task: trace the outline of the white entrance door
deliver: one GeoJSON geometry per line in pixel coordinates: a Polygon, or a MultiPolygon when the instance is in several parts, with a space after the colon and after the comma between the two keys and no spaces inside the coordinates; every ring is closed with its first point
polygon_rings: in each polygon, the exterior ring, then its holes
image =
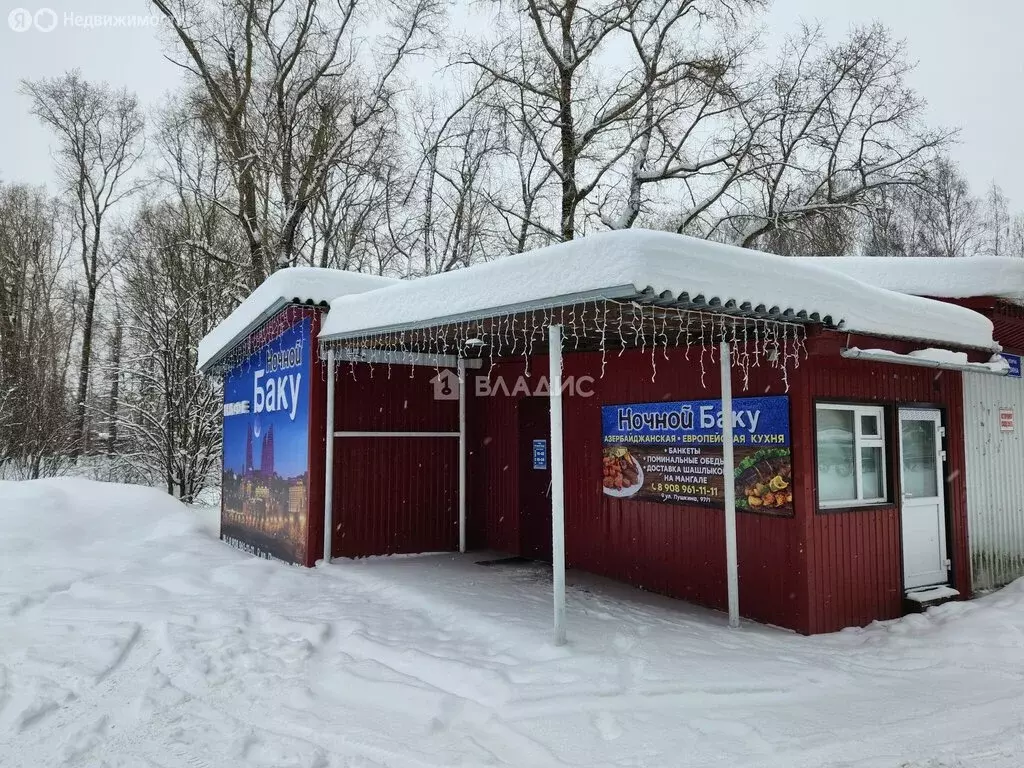
{"type": "Polygon", "coordinates": [[[902,503],[901,508],[904,579],[904,589],[909,589],[947,583],[948,579],[941,429],[941,413],[936,410],[907,410],[899,410],[902,503]]]}

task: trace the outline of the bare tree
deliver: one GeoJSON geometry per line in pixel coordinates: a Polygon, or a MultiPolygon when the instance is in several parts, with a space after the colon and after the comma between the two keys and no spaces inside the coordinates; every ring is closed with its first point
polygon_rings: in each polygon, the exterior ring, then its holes
{"type": "Polygon", "coordinates": [[[1006,252],[1008,256],[1019,258],[1024,258],[1024,213],[1019,213],[1014,218],[1010,228],[1006,252]]]}
{"type": "Polygon", "coordinates": [[[56,135],[57,141],[55,155],[59,177],[73,200],[74,223],[78,238],[78,250],[85,290],[74,433],[77,450],[84,448],[86,407],[90,378],[97,296],[113,265],[103,252],[103,240],[110,211],[138,189],[129,176],[143,150],[143,118],[136,97],[125,90],[116,90],[105,84],[90,84],[76,70],[56,78],[22,82],[21,91],[31,99],[33,114],[56,135]]]}
{"type": "Polygon", "coordinates": [[[983,226],[980,214],[980,204],[972,194],[968,183],[957,166],[947,156],[936,162],[924,193],[916,200],[923,213],[923,225],[918,248],[922,255],[949,257],[975,256],[979,249],[983,226]]]}
{"type": "Polygon", "coordinates": [[[489,190],[491,205],[504,223],[507,246],[501,251],[516,253],[561,240],[559,233],[545,222],[558,221],[559,198],[549,193],[550,182],[554,178],[555,168],[548,162],[542,149],[544,142],[535,141],[536,133],[531,130],[525,93],[521,91],[513,107],[495,104],[495,109],[503,118],[500,123],[504,137],[499,144],[503,156],[514,167],[514,181],[510,195],[500,188],[489,190]]]}
{"type": "Polygon", "coordinates": [[[924,104],[905,80],[911,68],[903,42],[895,41],[884,26],[879,24],[855,30],[840,45],[828,45],[820,28],[807,28],[788,42],[770,77],[771,101],[766,105],[770,118],[759,133],[753,171],[731,195],[735,201],[711,231],[749,247],[769,244],[774,234],[787,229],[799,235],[798,223],[812,219],[835,218],[866,214],[881,189],[903,186],[924,187],[934,156],[953,138],[953,132],[927,129],[923,122],[924,104]]]}
{"type": "Polygon", "coordinates": [[[459,99],[454,107],[447,108],[444,101],[435,99],[412,110],[415,168],[411,173],[401,207],[392,215],[403,218],[392,225],[396,245],[409,265],[411,274],[428,274],[449,271],[483,259],[500,248],[498,229],[499,222],[491,202],[490,184],[492,166],[499,154],[500,133],[486,104],[468,96],[459,99]]]}
{"type": "Polygon", "coordinates": [[[610,206],[615,193],[604,195],[604,224],[629,227],[640,213],[642,187],[667,179],[682,179],[715,168],[725,169],[743,149],[725,140],[720,147],[703,143],[699,123],[707,124],[737,105],[728,70],[735,57],[705,43],[697,33],[702,24],[723,16],[734,22],[741,11],[762,4],[757,0],[681,0],[673,3],[626,0],[547,2],[540,0],[520,0],[511,7],[519,17],[504,25],[510,32],[494,47],[466,51],[459,60],[490,77],[506,92],[505,100],[523,115],[515,124],[535,146],[559,188],[559,220],[551,229],[562,240],[572,239],[581,228],[583,207],[604,186],[625,183],[626,195],[610,206]]]}
{"type": "Polygon", "coordinates": [[[906,186],[878,189],[871,197],[871,203],[866,214],[860,221],[862,231],[859,237],[866,255],[892,257],[917,255],[921,243],[924,218],[920,202],[923,193],[922,189],[906,186]]]}
{"type": "Polygon", "coordinates": [[[118,308],[113,317],[113,327],[109,346],[107,420],[106,451],[109,456],[115,454],[118,446],[118,425],[122,371],[124,341],[123,336],[123,318],[118,308]]]}
{"type": "Polygon", "coordinates": [[[984,232],[984,243],[982,247],[982,254],[992,256],[1006,256],[1011,243],[1013,222],[1009,209],[1009,201],[1002,189],[997,183],[992,182],[985,195],[982,211],[984,232]]]}
{"type": "Polygon", "coordinates": [[[146,473],[150,482],[162,482],[170,493],[189,503],[215,479],[215,470],[220,460],[221,420],[221,395],[219,386],[196,370],[196,344],[217,323],[218,315],[211,312],[211,307],[223,307],[235,286],[235,269],[207,257],[203,250],[192,245],[198,233],[192,230],[203,214],[196,212],[186,213],[175,204],[163,202],[144,207],[118,238],[117,249],[133,254],[123,260],[120,306],[123,313],[125,353],[117,371],[125,380],[116,411],[105,414],[116,426],[122,457],[146,473]]]}
{"type": "Polygon", "coordinates": [[[388,127],[401,64],[432,41],[438,16],[438,0],[378,1],[372,21],[384,28],[367,46],[360,42],[369,36],[370,17],[362,15],[357,0],[314,0],[259,2],[252,0],[151,0],[169,22],[183,68],[203,91],[197,113],[210,124],[233,176],[237,194],[233,211],[244,233],[248,247],[250,284],[258,284],[274,266],[296,263],[296,249],[311,206],[329,184],[331,170],[350,156],[373,146],[378,133],[388,127]]]}
{"type": "Polygon", "coordinates": [[[308,226],[302,246],[300,262],[313,266],[388,274],[406,274],[399,243],[391,231],[393,213],[409,183],[401,139],[396,125],[394,130],[382,131],[372,147],[367,146],[351,153],[330,170],[325,184],[310,205],[308,226]]]}
{"type": "Polygon", "coordinates": [[[44,192],[21,186],[0,186],[0,348],[4,349],[0,359],[0,471],[35,478],[45,471],[57,472],[74,447],[71,419],[72,410],[63,375],[70,358],[75,330],[75,311],[64,279],[72,241],[65,235],[59,203],[46,197],[44,192]]]}

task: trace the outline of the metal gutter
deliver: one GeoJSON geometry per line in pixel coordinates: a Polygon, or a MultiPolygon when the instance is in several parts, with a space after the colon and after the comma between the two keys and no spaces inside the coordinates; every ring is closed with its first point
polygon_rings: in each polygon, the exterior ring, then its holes
{"type": "Polygon", "coordinates": [[[997,371],[990,368],[985,363],[974,363],[960,364],[926,359],[893,352],[884,354],[853,348],[845,348],[840,352],[842,358],[930,368],[955,371],[976,373],[999,376],[1006,376],[1010,370],[997,371]]]}

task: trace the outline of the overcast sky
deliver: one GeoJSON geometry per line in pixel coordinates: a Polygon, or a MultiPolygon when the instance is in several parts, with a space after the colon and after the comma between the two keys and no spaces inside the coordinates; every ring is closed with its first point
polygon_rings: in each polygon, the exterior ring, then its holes
{"type": "MultiPolygon", "coordinates": [[[[1020,34],[1024,28],[1024,3],[1019,0],[979,0],[971,5],[958,0],[777,0],[765,20],[770,39],[777,39],[794,30],[801,19],[823,21],[832,35],[841,36],[851,25],[879,19],[889,25],[899,37],[907,38],[912,58],[920,62],[911,82],[929,102],[931,123],[962,128],[962,142],[954,151],[978,192],[993,179],[999,180],[1016,209],[1024,209],[1024,152],[1021,147],[1021,119],[1024,114],[1024,59],[1020,34]]],[[[88,29],[64,25],[65,14],[149,14],[145,0],[45,0],[45,5],[34,0],[4,0],[0,17],[0,181],[44,183],[52,178],[49,137],[27,113],[27,101],[16,93],[20,79],[56,75],[76,66],[90,80],[103,80],[136,91],[147,106],[154,105],[179,82],[177,69],[163,58],[159,37],[152,27],[88,29]],[[6,17],[17,6],[35,13],[45,7],[55,12],[39,17],[45,25],[56,20],[56,28],[46,34],[35,29],[19,33],[12,31],[6,17]]]]}

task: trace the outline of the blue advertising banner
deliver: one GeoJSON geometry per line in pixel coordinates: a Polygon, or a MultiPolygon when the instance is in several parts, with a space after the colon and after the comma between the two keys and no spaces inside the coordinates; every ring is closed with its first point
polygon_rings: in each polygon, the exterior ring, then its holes
{"type": "MultiPolygon", "coordinates": [[[[609,497],[681,504],[721,504],[724,496],[724,467],[722,441],[723,414],[721,400],[684,401],[603,406],[602,410],[603,492],[609,497]]],[[[734,431],[734,453],[737,508],[777,515],[793,515],[789,401],[787,395],[734,399],[731,417],[734,431]]]]}
{"type": "Polygon", "coordinates": [[[1009,371],[1008,376],[1011,378],[1021,378],[1022,374],[1021,365],[1021,356],[1011,354],[1003,353],[1002,356],[1007,362],[1009,366],[1009,371]]]}
{"type": "MultiPolygon", "coordinates": [[[[688,401],[608,406],[602,407],[602,432],[605,443],[615,443],[645,445],[656,444],[693,444],[702,445],[721,444],[721,432],[723,425],[721,400],[696,400],[688,401]]],[[[788,396],[772,396],[768,397],[734,399],[733,404],[734,445],[790,445],[788,396]]]]}
{"type": "Polygon", "coordinates": [[[223,471],[221,537],[247,551],[293,563],[304,563],[306,559],[307,524],[309,489],[309,401],[312,348],[310,315],[305,315],[290,325],[285,325],[226,375],[224,382],[224,463],[223,471]]]}

